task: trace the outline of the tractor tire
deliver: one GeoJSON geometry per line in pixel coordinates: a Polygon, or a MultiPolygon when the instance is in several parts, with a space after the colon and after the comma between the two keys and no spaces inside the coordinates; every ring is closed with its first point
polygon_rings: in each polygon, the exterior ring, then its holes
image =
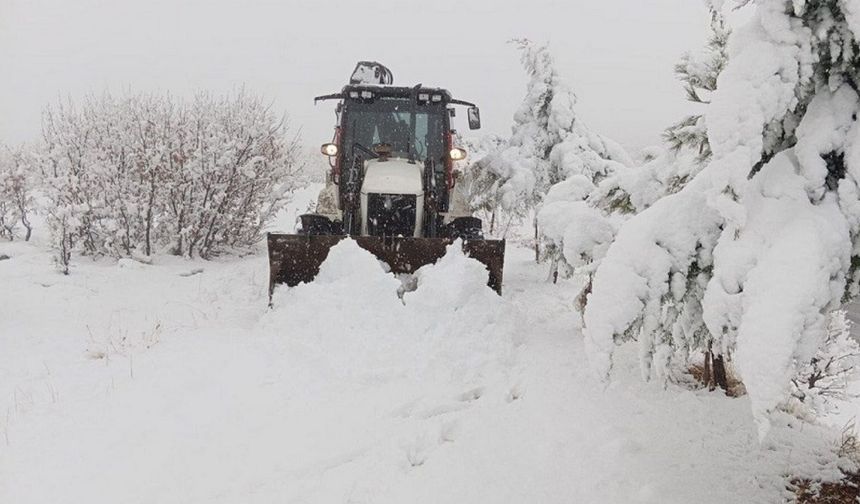
{"type": "Polygon", "coordinates": [[[484,239],[481,219],[474,217],[458,217],[445,226],[446,236],[453,239],[461,238],[465,240],[484,239]]]}
{"type": "Polygon", "coordinates": [[[300,216],[301,228],[298,234],[309,235],[338,235],[343,234],[341,223],[332,220],[324,215],[314,214],[304,214],[300,216]]]}

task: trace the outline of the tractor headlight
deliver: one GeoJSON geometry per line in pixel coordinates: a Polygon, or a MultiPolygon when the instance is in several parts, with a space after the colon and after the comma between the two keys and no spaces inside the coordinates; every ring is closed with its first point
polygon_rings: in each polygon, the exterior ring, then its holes
{"type": "Polygon", "coordinates": [[[333,143],[326,143],[321,146],[321,153],[326,156],[333,157],[337,155],[339,150],[337,145],[333,143]]]}
{"type": "Polygon", "coordinates": [[[460,161],[465,159],[467,154],[465,150],[456,146],[449,151],[449,156],[451,160],[456,161],[460,161]]]}

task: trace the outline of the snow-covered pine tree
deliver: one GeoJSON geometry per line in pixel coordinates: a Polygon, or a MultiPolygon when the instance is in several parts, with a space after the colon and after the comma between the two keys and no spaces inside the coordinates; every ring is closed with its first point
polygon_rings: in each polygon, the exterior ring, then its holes
{"type": "Polygon", "coordinates": [[[537,45],[526,39],[513,41],[521,52],[521,61],[529,77],[526,96],[515,116],[511,137],[506,148],[481,161],[498,180],[499,200],[503,209],[524,216],[534,208],[543,207],[534,222],[544,231],[540,236],[548,245],[544,255],[552,260],[552,275],[558,271],[559,264],[574,266],[599,243],[606,241],[608,226],[597,211],[587,206],[584,201],[595,185],[618,169],[632,164],[628,155],[618,144],[593,132],[576,116],[576,95],[560,76],[547,45],[537,45]]]}
{"type": "Polygon", "coordinates": [[[856,292],[860,226],[860,129],[857,119],[860,103],[857,90],[860,74],[860,4],[855,0],[758,0],[753,20],[730,37],[728,62],[705,115],[713,157],[710,163],[679,192],[660,200],[625,224],[596,274],[593,293],[586,309],[586,344],[591,361],[601,376],[608,376],[614,343],[637,337],[645,376],[665,375],[673,361],[701,343],[684,327],[700,327],[703,321],[716,352],[733,356],[733,363],[750,396],[752,409],[762,436],[769,430],[769,413],[786,398],[799,366],[812,361],[825,339],[828,315],[846,296],[856,292]],[[678,304],[693,291],[701,307],[693,307],[690,299],[681,304],[696,323],[679,326],[678,304]],[[701,273],[711,270],[712,278],[702,287],[701,273]]]}
{"type": "MultiPolygon", "coordinates": [[[[567,239],[557,233],[548,233],[544,226],[544,234],[556,234],[558,243],[567,242],[571,248],[555,256],[561,259],[561,266],[570,272],[572,266],[583,267],[583,273],[591,274],[599,263],[620,224],[632,215],[643,210],[665,195],[677,192],[700,170],[711,154],[702,113],[689,117],[667,129],[666,137],[671,149],[657,149],[646,157],[645,165],[632,171],[618,167],[607,176],[594,180],[598,186],[592,191],[574,191],[588,204],[578,204],[565,211],[555,208],[553,213],[558,217],[570,216],[571,226],[561,226],[560,232],[567,232],[567,239]]],[[[675,67],[689,100],[705,105],[710,94],[716,87],[717,78],[727,62],[727,43],[729,31],[721,10],[708,0],[710,15],[710,33],[706,47],[698,53],[686,53],[675,67]]],[[[551,200],[573,202],[578,198],[556,197],[562,186],[549,190],[544,206],[551,206],[551,200]]],[[[552,228],[551,211],[545,211],[546,221],[552,228]]],[[[552,242],[548,249],[557,250],[552,242]]]]}
{"type": "Polygon", "coordinates": [[[504,209],[524,216],[541,201],[542,197],[551,184],[549,155],[554,144],[558,142],[557,131],[550,131],[550,106],[557,91],[558,77],[552,64],[551,56],[546,47],[535,47],[529,40],[513,40],[521,52],[521,61],[529,77],[526,96],[514,116],[512,134],[505,148],[485,159],[487,168],[499,181],[496,187],[500,194],[497,198],[504,209]]]}
{"type": "Polygon", "coordinates": [[[521,62],[529,77],[526,96],[515,116],[512,134],[507,146],[499,155],[489,157],[488,164],[504,182],[500,187],[503,205],[513,207],[520,203],[534,206],[540,202],[551,186],[567,179],[573,175],[583,175],[594,183],[608,175],[614,166],[610,161],[627,165],[631,164],[630,158],[618,144],[592,132],[576,117],[576,96],[560,75],[547,45],[537,45],[526,39],[513,40],[521,53],[521,62]]]}
{"type": "MultiPolygon", "coordinates": [[[[644,153],[644,164],[637,169],[620,171],[602,182],[589,198],[590,203],[603,211],[604,215],[613,216],[617,227],[621,227],[624,221],[645,210],[662,198],[678,192],[704,168],[711,156],[704,115],[700,113],[687,117],[667,129],[664,135],[669,147],[652,147],[644,153]]],[[[672,270],[671,291],[661,311],[649,321],[650,327],[672,343],[670,347],[682,349],[679,356],[684,363],[693,352],[703,352],[705,360],[705,381],[711,387],[728,387],[722,352],[712,352],[712,343],[702,319],[701,299],[712,270],[708,253],[698,256],[694,250],[693,260],[678,265],[672,270]]],[[[728,60],[727,44],[730,32],[719,4],[706,0],[710,15],[710,30],[706,45],[701,51],[685,53],[675,68],[688,100],[707,108],[711,96],[716,89],[717,80],[728,60]]],[[[643,329],[644,318],[627,329],[627,334],[634,334],[643,329]]],[[[662,379],[673,378],[658,366],[662,379]]],[[[668,359],[665,350],[660,358],[668,359]]],[[[599,259],[593,266],[599,267],[599,259]]]]}

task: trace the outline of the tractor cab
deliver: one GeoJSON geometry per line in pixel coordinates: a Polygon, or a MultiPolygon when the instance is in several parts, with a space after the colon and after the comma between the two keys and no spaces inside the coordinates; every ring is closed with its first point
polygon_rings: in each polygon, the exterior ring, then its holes
{"type": "Polygon", "coordinates": [[[315,100],[341,100],[336,109],[338,119],[333,142],[322,145],[321,152],[330,158],[331,170],[330,179],[338,188],[338,206],[343,215],[343,231],[348,234],[388,235],[394,232],[406,236],[437,236],[441,215],[449,210],[450,192],[454,185],[454,163],[467,157],[464,150],[454,146],[451,119],[455,115],[453,105],[469,106],[469,124],[472,129],[480,127],[479,111],[474,104],[453,99],[447,90],[420,86],[398,87],[392,85],[359,83],[346,85],[339,93],[319,97],[315,100]],[[400,207],[397,215],[374,215],[374,210],[379,204],[384,208],[400,207]],[[414,221],[404,224],[406,208],[414,210],[414,221]],[[375,225],[379,220],[397,222],[398,226],[375,225]],[[369,218],[357,219],[358,214],[369,218]]]}
{"type": "MultiPolygon", "coordinates": [[[[445,154],[445,138],[450,132],[445,109],[440,103],[422,102],[414,99],[401,88],[397,94],[385,89],[369,92],[374,98],[351,100],[347,99],[341,107],[342,120],[340,126],[343,132],[344,152],[367,146],[377,154],[376,146],[389,146],[386,155],[421,163],[431,159],[441,162],[445,154]]],[[[346,92],[361,93],[366,90],[359,91],[354,88],[346,92]]]]}

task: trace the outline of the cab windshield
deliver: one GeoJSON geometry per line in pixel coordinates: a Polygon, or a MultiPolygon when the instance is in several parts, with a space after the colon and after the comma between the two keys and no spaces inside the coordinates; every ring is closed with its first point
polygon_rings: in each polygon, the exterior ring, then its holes
{"type": "MultiPolygon", "coordinates": [[[[352,102],[348,104],[344,120],[345,145],[348,151],[352,151],[355,143],[369,149],[378,144],[390,144],[392,155],[422,162],[430,159],[438,161],[444,157],[444,119],[445,107],[440,104],[417,104],[409,98],[381,97],[372,102],[352,102]]],[[[360,153],[356,147],[355,154],[360,153]]]]}

